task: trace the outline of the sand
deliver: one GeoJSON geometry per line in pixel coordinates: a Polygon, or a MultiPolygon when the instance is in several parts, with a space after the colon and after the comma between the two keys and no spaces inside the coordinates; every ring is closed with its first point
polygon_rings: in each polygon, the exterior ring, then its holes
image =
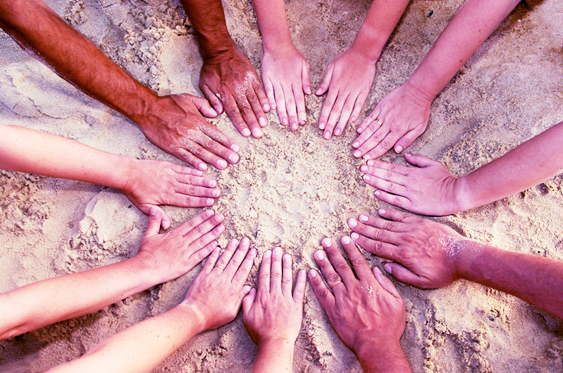
{"type": "MultiPolygon", "coordinates": [[[[226,216],[222,246],[231,238],[249,236],[260,253],[278,244],[294,256],[296,269],[313,266],[312,254],[324,236],[336,238],[349,233],[345,220],[389,206],[375,200],[372,188],[361,181],[358,162],[351,155],[354,126],[348,126],[342,137],[325,142],[316,126],[323,99],[311,95],[307,100],[309,122],[295,134],[279,126],[276,114],[269,114],[271,124],[262,140],[247,140],[238,135],[226,115],[212,121],[241,144],[241,161],[224,172],[210,171],[206,175],[218,179],[223,195],[214,207],[226,216]]],[[[563,119],[563,52],[563,3],[553,0],[519,5],[469,61],[433,103],[429,127],[409,150],[442,161],[454,175],[463,175],[492,160],[563,119]]],[[[86,183],[6,172],[0,174],[0,291],[7,291],[35,281],[106,265],[135,254],[147,220],[121,192],[86,183]]],[[[444,289],[427,291],[396,284],[407,305],[407,326],[401,342],[414,372],[557,372],[563,369],[563,322],[518,299],[470,282],[460,281],[444,289]]],[[[48,5],[102,49],[112,59],[140,81],[162,94],[187,92],[200,95],[197,87],[201,62],[192,31],[177,0],[47,0],[48,5]]],[[[143,159],[178,161],[151,144],[133,123],[75,89],[20,49],[6,34],[0,34],[0,121],[62,135],[103,150],[143,159]]],[[[0,343],[0,372],[38,372],[79,357],[101,340],[133,324],[173,307],[183,298],[187,287],[200,269],[199,265],[187,275],[129,298],[90,315],[49,326],[0,343]]],[[[470,237],[505,249],[563,260],[561,212],[563,208],[561,176],[523,192],[484,207],[438,219],[470,237]]],[[[308,0],[285,2],[294,43],[310,62],[313,86],[319,85],[328,62],[350,45],[368,9],[370,1],[308,0]]],[[[377,64],[377,75],[362,114],[369,112],[381,98],[407,79],[461,4],[461,0],[412,2],[377,64]]],[[[200,334],[163,362],[154,372],[250,372],[256,349],[239,316],[234,322],[217,330],[200,334]]],[[[332,328],[312,291],[308,286],[302,330],[296,346],[294,370],[298,372],[361,372],[355,355],[343,345],[332,328]]],[[[258,71],[262,54],[261,39],[250,0],[228,0],[224,2],[230,34],[258,71]]],[[[200,209],[166,208],[175,226],[199,213],[200,209]]],[[[391,151],[382,159],[403,164],[405,159],[391,151]]],[[[366,252],[370,265],[379,265],[380,259],[366,252]]],[[[256,266],[250,282],[255,284],[256,266]]]]}

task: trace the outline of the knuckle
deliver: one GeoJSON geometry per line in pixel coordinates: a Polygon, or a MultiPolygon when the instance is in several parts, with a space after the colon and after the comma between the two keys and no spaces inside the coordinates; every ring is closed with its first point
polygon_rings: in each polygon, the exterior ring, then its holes
{"type": "Polygon", "coordinates": [[[404,207],[403,204],[404,206],[403,200],[399,197],[397,196],[393,198],[393,204],[398,207],[404,207]]]}
{"type": "Polygon", "coordinates": [[[333,274],[331,274],[326,277],[328,282],[334,283],[339,281],[340,279],[339,275],[335,273],[333,274]]]}
{"type": "Polygon", "coordinates": [[[386,149],[390,148],[392,146],[389,140],[385,139],[382,141],[381,142],[381,146],[386,149]]]}
{"type": "Polygon", "coordinates": [[[281,273],[277,272],[272,272],[271,275],[271,277],[276,279],[281,277],[281,273]]]}
{"type": "Polygon", "coordinates": [[[394,230],[395,226],[394,222],[390,221],[386,221],[383,225],[383,228],[387,230],[392,230],[390,231],[394,230]]]}
{"type": "Polygon", "coordinates": [[[380,251],[382,247],[382,243],[378,241],[373,241],[371,247],[371,251],[372,253],[376,253],[380,252],[380,251]]]}
{"type": "Polygon", "coordinates": [[[392,180],[394,175],[393,171],[391,170],[389,170],[385,172],[384,176],[386,180],[392,180]]]}
{"type": "Polygon", "coordinates": [[[325,299],[328,298],[330,292],[325,288],[323,288],[318,290],[318,294],[319,298],[325,299]]]}
{"type": "Polygon", "coordinates": [[[395,186],[393,183],[387,183],[387,191],[392,192],[394,190],[395,186]]]}
{"type": "Polygon", "coordinates": [[[377,229],[374,233],[374,239],[379,240],[377,241],[382,240],[384,239],[386,235],[384,230],[377,229]]]}
{"type": "Polygon", "coordinates": [[[336,267],[338,269],[336,270],[342,271],[346,270],[350,267],[348,265],[345,261],[344,261],[337,263],[336,267]]]}
{"type": "Polygon", "coordinates": [[[365,259],[360,255],[359,255],[354,258],[353,258],[352,262],[354,266],[360,266],[366,263],[365,259]]]}

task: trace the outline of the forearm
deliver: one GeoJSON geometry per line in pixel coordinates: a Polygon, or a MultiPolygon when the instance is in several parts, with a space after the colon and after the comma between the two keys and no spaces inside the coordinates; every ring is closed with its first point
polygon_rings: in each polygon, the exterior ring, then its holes
{"type": "Polygon", "coordinates": [[[560,145],[563,141],[563,121],[517,147],[501,157],[469,174],[456,180],[455,195],[460,204],[460,208],[464,210],[486,204],[508,196],[536,185],[560,173],[563,168],[563,150],[560,145]]]}
{"type": "Polygon", "coordinates": [[[201,321],[191,309],[184,304],[180,305],[167,312],[132,326],[117,334],[103,341],[89,351],[79,359],[52,370],[52,372],[105,372],[132,373],[149,372],[167,357],[201,331],[201,321]]]}
{"type": "Polygon", "coordinates": [[[274,341],[261,343],[258,347],[258,351],[253,371],[253,373],[285,372],[292,372],[294,347],[294,343],[284,340],[282,341],[274,341]]]}
{"type": "Polygon", "coordinates": [[[224,12],[221,0],[181,0],[191,23],[195,31],[196,39],[198,43],[203,60],[215,59],[219,59],[226,55],[230,55],[235,47],[227,28],[224,12]]]}
{"type": "Polygon", "coordinates": [[[30,173],[42,175],[83,181],[120,189],[124,189],[135,160],[128,157],[104,152],[75,141],[58,136],[20,127],[0,124],[0,169],[30,173]]]}
{"type": "Polygon", "coordinates": [[[156,98],[156,94],[140,84],[110,60],[94,45],[82,35],[68,25],[55,13],[40,0],[12,0],[0,2],[0,26],[16,40],[23,48],[36,54],[62,77],[71,82],[87,94],[127,116],[136,123],[146,116],[156,98]]]}
{"type": "Polygon", "coordinates": [[[458,262],[458,273],[461,278],[488,286],[513,295],[559,318],[563,318],[563,262],[536,256],[508,251],[471,241],[464,241],[460,244],[463,245],[458,262]]]}
{"type": "Polygon", "coordinates": [[[271,52],[284,47],[293,45],[291,38],[283,0],[254,0],[254,5],[260,30],[262,37],[264,52],[271,52]]]}
{"type": "Polygon", "coordinates": [[[353,43],[351,48],[361,53],[375,63],[378,59],[388,39],[402,15],[409,1],[410,0],[374,0],[362,25],[353,43]]]}
{"type": "Polygon", "coordinates": [[[412,371],[401,347],[399,341],[395,343],[386,343],[385,345],[373,343],[355,351],[365,373],[395,372],[396,373],[408,373],[412,371]]]}
{"type": "Polygon", "coordinates": [[[120,300],[142,291],[159,283],[160,279],[153,270],[146,267],[136,256],[124,261],[103,267],[79,273],[62,276],[37,282],[0,295],[0,312],[3,316],[0,322],[0,340],[7,339],[38,328],[57,322],[77,317],[97,311],[120,300]]]}
{"type": "Polygon", "coordinates": [[[519,2],[519,0],[467,0],[448,25],[407,82],[411,86],[419,91],[432,100],[447,84],[460,69],[519,2]]]}

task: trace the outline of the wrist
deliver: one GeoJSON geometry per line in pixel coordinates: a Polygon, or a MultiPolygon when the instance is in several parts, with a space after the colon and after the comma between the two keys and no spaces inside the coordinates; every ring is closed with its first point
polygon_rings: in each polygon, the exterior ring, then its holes
{"type": "Polygon", "coordinates": [[[480,269],[487,266],[490,258],[488,255],[490,252],[491,247],[473,240],[465,239],[460,243],[461,247],[458,254],[456,262],[457,274],[459,278],[474,282],[481,283],[484,279],[481,273],[480,269]]]}
{"type": "Polygon", "coordinates": [[[474,200],[473,195],[469,186],[468,181],[466,175],[455,179],[453,187],[453,191],[455,210],[454,212],[458,212],[465,211],[474,207],[477,207],[474,200]]]}
{"type": "Polygon", "coordinates": [[[398,340],[390,343],[375,341],[365,344],[355,350],[357,356],[365,372],[373,372],[406,371],[399,368],[403,367],[409,367],[408,363],[405,356],[402,348],[398,340]]]}
{"type": "Polygon", "coordinates": [[[184,300],[176,307],[178,311],[185,317],[189,319],[194,328],[196,335],[208,329],[207,323],[207,319],[203,311],[195,304],[187,300],[184,300]]]}
{"type": "Polygon", "coordinates": [[[109,166],[108,177],[107,181],[103,185],[120,190],[127,193],[127,187],[130,182],[131,175],[134,168],[134,164],[139,161],[127,156],[115,154],[110,154],[111,159],[106,163],[109,166]]]}
{"type": "Polygon", "coordinates": [[[362,25],[362,27],[356,36],[350,48],[349,49],[360,55],[369,61],[370,63],[375,64],[380,56],[387,39],[383,39],[373,30],[369,30],[367,25],[362,25]]]}

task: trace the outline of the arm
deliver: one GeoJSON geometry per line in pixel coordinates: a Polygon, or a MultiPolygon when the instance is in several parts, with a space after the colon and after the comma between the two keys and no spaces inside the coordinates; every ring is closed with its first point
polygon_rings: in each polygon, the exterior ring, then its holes
{"type": "Polygon", "coordinates": [[[314,254],[315,261],[320,268],[322,277],[316,269],[309,270],[309,279],[320,304],[325,310],[332,325],[343,342],[355,352],[365,372],[412,372],[399,341],[405,329],[406,318],[405,303],[390,280],[385,277],[377,267],[372,270],[350,237],[342,237],[341,242],[353,267],[353,271],[332,241],[327,238],[322,240],[323,249],[314,254]]]}
{"type": "Polygon", "coordinates": [[[258,346],[258,352],[253,372],[292,372],[294,346],[300,331],[302,321],[304,290],[306,280],[304,271],[300,271],[297,278],[295,288],[292,296],[292,269],[291,256],[287,254],[282,256],[282,249],[278,247],[272,251],[268,250],[264,254],[260,270],[258,290],[252,289],[243,300],[243,320],[248,331],[258,346]]]}
{"type": "Polygon", "coordinates": [[[193,27],[203,60],[199,86],[202,91],[219,114],[224,110],[240,133],[246,137],[252,135],[257,138],[263,135],[262,129],[269,124],[264,113],[270,110],[267,98],[254,69],[248,60],[236,47],[229,34],[227,27],[221,0],[181,0],[193,27]]]}
{"type": "Polygon", "coordinates": [[[141,211],[148,214],[151,208],[157,208],[164,217],[163,226],[166,230],[170,225],[170,220],[157,205],[166,204],[184,207],[196,207],[211,206],[220,193],[216,187],[216,181],[200,177],[202,172],[170,163],[135,159],[125,156],[103,152],[69,139],[21,127],[0,124],[0,169],[30,173],[89,182],[122,190],[141,211]]]}
{"type": "Polygon", "coordinates": [[[40,0],[11,0],[0,3],[0,26],[24,48],[32,51],[62,77],[75,85],[87,94],[123,114],[137,124],[148,138],[159,147],[201,170],[206,170],[205,162],[211,163],[221,170],[227,167],[227,161],[234,164],[238,159],[238,145],[202,118],[200,111],[207,116],[216,116],[217,114],[204,99],[185,94],[181,95],[158,97],[154,92],[139,83],[105,56],[101,51],[82,35],[73,29],[40,0]]]}
{"type": "Polygon", "coordinates": [[[175,229],[165,234],[158,234],[162,217],[157,210],[153,210],[144,236],[138,254],[130,259],[100,268],[41,281],[22,287],[0,295],[0,341],[57,322],[77,317],[96,311],[120,300],[159,284],[176,278],[190,270],[213,251],[216,246],[215,240],[225,229],[220,223],[224,220],[223,215],[214,215],[212,210],[206,211],[175,229]]]}
{"type": "Polygon", "coordinates": [[[361,214],[358,221],[351,219],[348,224],[354,232],[351,237],[356,243],[372,253],[396,261],[385,265],[385,270],[399,280],[421,288],[436,288],[445,286],[460,278],[479,283],[514,295],[559,318],[563,318],[563,262],[521,253],[507,251],[466,239],[447,226],[393,210],[380,210],[379,214],[386,220],[361,214]]]}
{"type": "Polygon", "coordinates": [[[409,0],[374,0],[362,25],[350,48],[337,56],[328,66],[326,74],[315,95],[321,95],[329,90],[319,118],[319,128],[324,131],[323,138],[330,139],[333,133],[338,136],[342,133],[348,121],[355,122],[358,117],[368,95],[375,76],[375,65],[389,37],[394,29],[405,9],[409,0]]]}
{"type": "Polygon", "coordinates": [[[101,342],[79,359],[54,369],[50,371],[59,373],[70,372],[108,372],[131,373],[149,372],[167,357],[200,332],[217,328],[230,322],[236,317],[243,297],[251,288],[244,283],[251,269],[256,253],[254,249],[248,251],[250,240],[244,239],[235,252],[238,243],[233,239],[220,259],[220,248],[215,249],[190,287],[185,299],[180,305],[165,313],[135,325],[101,342]]]}
{"type": "Polygon", "coordinates": [[[277,108],[280,124],[284,126],[289,126],[292,131],[296,131],[299,125],[304,125],[306,121],[305,94],[311,94],[309,71],[309,65],[301,53],[292,43],[283,0],[272,1],[268,0],[254,0],[254,5],[262,37],[264,53],[262,61],[262,78],[271,109],[277,108]]]}
{"type": "Polygon", "coordinates": [[[405,84],[393,91],[383,99],[357,129],[359,135],[352,145],[357,149],[353,154],[358,158],[372,159],[380,157],[393,147],[399,154],[424,132],[428,123],[431,101],[440,92],[494,30],[519,2],[518,0],[467,0],[443,32],[412,75],[405,84]]]}
{"type": "Polygon", "coordinates": [[[474,208],[503,198],[536,185],[560,173],[563,167],[563,150],[560,145],[563,141],[563,121],[520,145],[501,157],[482,167],[460,178],[452,177],[440,163],[419,155],[405,154],[406,161],[418,167],[406,167],[374,160],[370,160],[367,165],[361,166],[361,171],[365,173],[364,181],[377,188],[376,197],[381,200],[416,213],[431,215],[445,215],[474,208]]]}

